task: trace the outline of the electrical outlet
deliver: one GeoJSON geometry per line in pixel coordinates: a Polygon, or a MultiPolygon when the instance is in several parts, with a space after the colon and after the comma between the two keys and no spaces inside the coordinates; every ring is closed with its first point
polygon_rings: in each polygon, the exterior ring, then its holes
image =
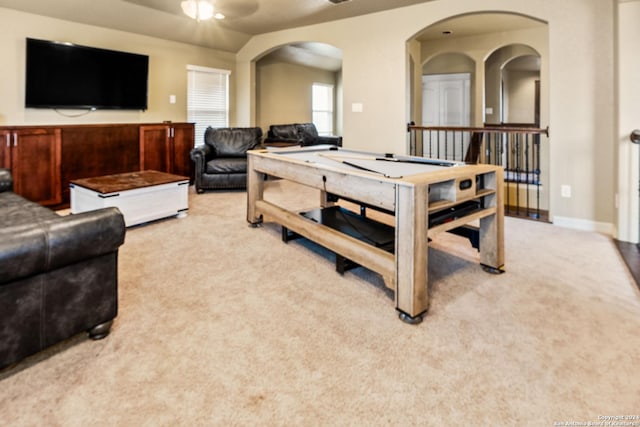
{"type": "Polygon", "coordinates": [[[561,185],[561,196],[565,198],[571,198],[571,186],[569,185],[561,185]]]}

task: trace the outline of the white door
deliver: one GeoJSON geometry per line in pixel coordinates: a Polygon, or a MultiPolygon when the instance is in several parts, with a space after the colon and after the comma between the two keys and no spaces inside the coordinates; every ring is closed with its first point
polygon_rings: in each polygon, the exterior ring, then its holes
{"type": "MultiPolygon", "coordinates": [[[[465,73],[452,74],[426,75],[422,77],[422,91],[423,107],[422,126],[468,127],[470,123],[470,73],[465,73]]],[[[445,138],[444,132],[426,134],[423,143],[423,156],[453,160],[463,160],[469,140],[469,133],[460,133],[456,136],[457,140],[453,141],[449,138],[445,138]]]]}
{"type": "Polygon", "coordinates": [[[424,75],[422,79],[423,83],[423,126],[469,126],[470,120],[470,73],[460,73],[457,74],[424,75]]]}

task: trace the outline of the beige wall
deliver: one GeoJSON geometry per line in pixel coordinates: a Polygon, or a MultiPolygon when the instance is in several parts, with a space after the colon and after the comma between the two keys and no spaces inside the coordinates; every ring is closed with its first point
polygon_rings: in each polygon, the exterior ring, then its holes
{"type": "Polygon", "coordinates": [[[549,105],[547,117],[541,117],[541,124],[550,126],[550,207],[554,222],[610,232],[614,217],[614,158],[613,154],[614,98],[614,0],[591,1],[587,0],[542,0],[523,2],[504,0],[449,0],[445,2],[431,2],[345,20],[266,34],[252,38],[238,53],[237,72],[238,84],[238,121],[255,122],[252,107],[255,103],[255,95],[252,91],[252,61],[273,47],[297,41],[317,41],[332,44],[343,51],[344,123],[344,144],[348,147],[401,153],[406,151],[406,123],[410,116],[410,106],[407,96],[410,63],[407,53],[407,41],[430,24],[457,15],[475,12],[504,11],[522,14],[548,22],[548,60],[541,65],[541,80],[549,86],[542,91],[542,105],[549,105]],[[560,185],[571,185],[572,198],[560,198],[560,185]],[[363,112],[352,112],[351,103],[363,103],[363,112]]]}
{"type": "Polygon", "coordinates": [[[475,61],[466,55],[458,53],[444,53],[431,58],[425,63],[422,69],[422,73],[431,75],[436,74],[465,73],[475,73],[475,61]]]}
{"type": "MultiPolygon", "coordinates": [[[[234,70],[235,66],[235,55],[228,53],[170,41],[70,22],[0,8],[0,56],[2,60],[2,78],[0,82],[0,125],[91,123],[119,122],[123,123],[173,121],[186,121],[186,93],[187,87],[186,68],[187,64],[234,70]],[[149,55],[149,85],[148,110],[144,112],[99,110],[79,117],[68,117],[49,109],[24,109],[25,37],[72,42],[77,44],[149,55]],[[169,104],[169,95],[176,95],[176,104],[169,104]]],[[[231,106],[235,114],[235,81],[233,71],[231,77],[231,106]]],[[[62,110],[65,115],[77,115],[82,110],[62,110]]]]}
{"type": "Polygon", "coordinates": [[[510,123],[535,123],[535,83],[539,78],[539,73],[535,71],[504,70],[504,82],[506,95],[505,98],[505,122],[510,123]]]}
{"type": "MultiPolygon", "coordinates": [[[[417,58],[420,58],[420,43],[414,39],[407,42],[407,68],[408,66],[406,89],[407,93],[421,93],[422,89],[422,78],[423,72],[422,65],[417,58]]],[[[416,124],[420,124],[422,119],[422,97],[414,96],[407,99],[407,110],[408,122],[413,122],[416,124]]]]}
{"type": "Polygon", "coordinates": [[[257,62],[256,67],[256,125],[261,127],[266,134],[270,124],[281,124],[312,121],[312,83],[324,83],[334,85],[334,91],[337,86],[336,73],[315,68],[279,62],[257,62]]]}

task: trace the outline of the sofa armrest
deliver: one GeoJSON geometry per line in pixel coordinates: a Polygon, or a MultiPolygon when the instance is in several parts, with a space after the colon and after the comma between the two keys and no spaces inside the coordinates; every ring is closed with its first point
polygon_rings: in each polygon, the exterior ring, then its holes
{"type": "Polygon", "coordinates": [[[13,190],[13,180],[11,172],[9,169],[0,168],[0,192],[11,191],[13,190]]]}
{"type": "Polygon", "coordinates": [[[30,224],[3,228],[0,232],[0,284],[46,272],[91,258],[117,251],[124,242],[125,232],[124,218],[117,208],[110,207],[97,210],[70,215],[30,224]]]}
{"type": "Polygon", "coordinates": [[[190,157],[195,163],[195,171],[202,174],[205,170],[205,166],[207,162],[213,158],[215,154],[210,146],[205,144],[194,147],[190,153],[190,157]]]}

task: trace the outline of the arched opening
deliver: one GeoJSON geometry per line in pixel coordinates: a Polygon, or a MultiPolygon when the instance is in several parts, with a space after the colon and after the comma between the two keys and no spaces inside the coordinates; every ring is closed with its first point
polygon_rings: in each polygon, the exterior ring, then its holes
{"type": "MultiPolygon", "coordinates": [[[[416,70],[412,70],[414,75],[408,95],[413,105],[422,105],[421,75],[436,73],[443,74],[466,72],[471,73],[471,123],[476,126],[481,126],[485,123],[500,123],[494,119],[495,113],[487,114],[485,108],[496,109],[500,104],[500,82],[503,67],[511,60],[528,55],[537,56],[537,70],[540,75],[540,120],[542,124],[548,122],[548,83],[545,79],[548,53],[548,25],[538,20],[517,14],[503,13],[476,13],[457,16],[440,21],[425,28],[408,40],[409,54],[416,70]],[[487,81],[498,90],[486,91],[487,81]],[[498,68],[494,71],[492,67],[494,63],[499,63],[498,68]]],[[[409,119],[417,123],[421,122],[421,108],[413,108],[409,119]]],[[[518,66],[518,61],[506,68],[518,66]]]]}
{"type": "MultiPolygon", "coordinates": [[[[255,78],[256,124],[266,131],[272,124],[299,123],[314,122],[314,110],[313,94],[314,86],[328,89],[332,97],[329,133],[341,135],[342,125],[341,99],[342,95],[342,51],[338,48],[324,43],[314,42],[297,42],[277,47],[264,53],[255,60],[255,78]]],[[[317,121],[318,114],[315,115],[317,121]]]]}
{"type": "Polygon", "coordinates": [[[485,84],[484,88],[485,98],[485,124],[506,124],[536,126],[540,126],[540,71],[541,59],[539,53],[532,47],[520,44],[511,44],[497,49],[487,57],[484,64],[485,70],[485,84]]]}
{"type": "MultiPolygon", "coordinates": [[[[485,162],[504,165],[505,169],[507,203],[513,205],[513,212],[520,216],[524,204],[526,217],[549,218],[549,195],[544,190],[549,182],[549,152],[547,140],[542,134],[530,135],[523,131],[513,137],[502,129],[518,127],[536,129],[547,126],[549,114],[548,79],[548,27],[546,23],[522,15],[506,13],[475,13],[453,17],[428,26],[408,41],[408,52],[415,69],[411,69],[409,96],[411,108],[409,120],[426,128],[436,126],[470,128],[468,132],[449,130],[431,130],[428,137],[423,133],[419,142],[420,146],[412,154],[431,156],[455,156],[456,160],[485,162]],[[529,206],[535,206],[535,214],[529,215],[529,206]],[[487,126],[501,129],[487,132],[487,126]],[[429,139],[428,150],[425,142],[429,139]],[[487,145],[491,137],[491,146],[487,145]]],[[[410,140],[409,151],[414,150],[410,140]]]]}

